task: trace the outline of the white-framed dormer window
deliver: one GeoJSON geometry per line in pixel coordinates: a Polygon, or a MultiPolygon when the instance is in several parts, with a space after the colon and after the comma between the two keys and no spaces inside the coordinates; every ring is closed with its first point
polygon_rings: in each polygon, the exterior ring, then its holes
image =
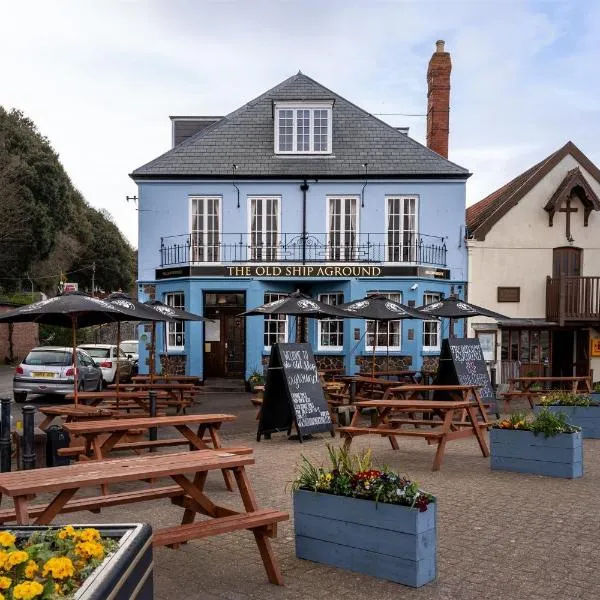
{"type": "MultiPolygon", "coordinates": [[[[185,343],[185,326],[183,321],[172,321],[167,323],[167,351],[172,350],[179,351],[184,349],[185,343]]],[[[185,297],[183,292],[173,292],[165,294],[165,304],[172,307],[185,310],[185,297]]]]}
{"type": "MultiPolygon", "coordinates": [[[[388,322],[380,321],[366,320],[366,326],[365,349],[372,352],[374,343],[376,344],[375,351],[400,351],[402,334],[401,320],[387,321],[388,322]]],[[[391,300],[401,304],[403,295],[399,292],[377,292],[391,300]]],[[[367,294],[372,295],[376,292],[367,294]]]]}
{"type": "Polygon", "coordinates": [[[271,262],[277,260],[277,254],[279,241],[280,221],[280,197],[249,197],[250,223],[250,254],[251,260],[271,262]]]}
{"type": "MultiPolygon", "coordinates": [[[[343,350],[344,342],[343,329],[344,321],[342,318],[330,317],[318,319],[318,342],[320,350],[330,350],[339,351],[343,350]]],[[[343,293],[328,293],[319,295],[320,301],[330,305],[338,305],[343,303],[343,293]]]]}
{"type": "MultiPolygon", "coordinates": [[[[435,352],[440,350],[441,326],[441,322],[438,320],[423,320],[423,339],[422,341],[423,351],[435,352]]],[[[441,301],[441,293],[426,292],[423,297],[423,305],[441,301]]]]}
{"type": "Polygon", "coordinates": [[[299,102],[276,102],[275,107],[275,121],[274,142],[275,154],[330,154],[332,150],[332,102],[313,102],[309,103],[299,102]]]}
{"type": "MultiPolygon", "coordinates": [[[[283,343],[287,342],[288,332],[288,322],[287,315],[279,314],[266,314],[264,317],[264,349],[269,350],[274,343],[283,343]]],[[[265,293],[264,300],[265,304],[285,298],[290,294],[276,293],[265,293]]]]}
{"type": "Polygon", "coordinates": [[[191,223],[190,256],[191,262],[219,262],[220,258],[220,197],[204,196],[190,196],[191,206],[191,223]]]}
{"type": "Polygon", "coordinates": [[[386,200],[387,222],[387,261],[392,262],[416,262],[418,255],[418,196],[388,196],[386,200]]]}

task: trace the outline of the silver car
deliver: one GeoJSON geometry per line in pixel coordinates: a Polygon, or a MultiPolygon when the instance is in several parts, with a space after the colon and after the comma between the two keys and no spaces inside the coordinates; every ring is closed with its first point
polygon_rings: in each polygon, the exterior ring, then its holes
{"type": "MultiPolygon", "coordinates": [[[[22,403],[26,401],[27,394],[51,394],[64,395],[73,392],[74,386],[74,379],[73,350],[69,347],[56,347],[48,346],[33,348],[24,360],[16,367],[13,379],[13,392],[15,402],[22,403]]],[[[90,391],[102,390],[103,385],[102,371],[89,354],[79,348],[77,351],[79,390],[90,391]]]]}

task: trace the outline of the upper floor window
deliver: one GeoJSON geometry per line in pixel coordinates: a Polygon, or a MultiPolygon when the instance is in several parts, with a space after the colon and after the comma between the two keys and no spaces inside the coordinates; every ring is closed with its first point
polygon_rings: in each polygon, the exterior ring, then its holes
{"type": "MultiPolygon", "coordinates": [[[[439,320],[423,320],[423,338],[422,343],[424,351],[438,351],[440,348],[440,330],[441,324],[439,320]]],[[[425,292],[423,299],[423,304],[425,305],[436,302],[441,301],[441,295],[438,293],[425,292]]]]}
{"type": "Polygon", "coordinates": [[[219,252],[220,230],[220,197],[191,197],[191,238],[190,242],[191,262],[216,262],[220,261],[219,252]]]}
{"type": "MultiPolygon", "coordinates": [[[[184,321],[173,321],[171,322],[167,322],[167,350],[182,350],[185,345],[185,336],[184,321]]],[[[165,294],[165,303],[172,307],[185,310],[185,297],[183,292],[174,292],[165,294]]]]}
{"type": "Polygon", "coordinates": [[[358,222],[358,198],[354,197],[328,197],[328,236],[329,260],[350,261],[357,260],[358,256],[357,248],[358,222]]]}
{"type": "Polygon", "coordinates": [[[275,108],[275,152],[279,154],[331,154],[332,120],[332,103],[301,103],[277,102],[275,108]]]}
{"type": "Polygon", "coordinates": [[[250,225],[251,247],[251,259],[259,261],[273,261],[277,259],[277,253],[279,238],[280,202],[278,197],[252,197],[250,200],[250,225]]]}
{"type": "Polygon", "coordinates": [[[389,262],[415,262],[417,259],[418,237],[417,218],[417,197],[413,196],[407,197],[387,197],[387,257],[389,262]]]}

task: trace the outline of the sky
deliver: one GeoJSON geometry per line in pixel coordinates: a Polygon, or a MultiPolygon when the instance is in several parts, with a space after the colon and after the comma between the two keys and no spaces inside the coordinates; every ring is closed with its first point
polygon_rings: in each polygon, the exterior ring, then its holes
{"type": "Polygon", "coordinates": [[[299,70],[393,126],[410,126],[410,136],[425,144],[426,70],[437,39],[444,39],[453,62],[449,158],[474,173],[467,183],[467,205],[475,203],[570,140],[600,166],[600,65],[597,36],[600,26],[600,3],[589,0],[554,1],[496,0],[447,1],[271,0],[0,0],[0,106],[21,109],[51,142],[73,182],[92,206],[106,209],[134,247],[138,246],[136,203],[125,198],[136,195],[136,186],[127,174],[171,148],[170,115],[226,115],[299,70]]]}

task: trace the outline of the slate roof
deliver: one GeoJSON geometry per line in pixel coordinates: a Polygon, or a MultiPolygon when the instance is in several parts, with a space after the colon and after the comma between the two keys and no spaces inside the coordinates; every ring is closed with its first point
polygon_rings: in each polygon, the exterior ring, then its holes
{"type": "Polygon", "coordinates": [[[509,182],[480,201],[466,209],[466,221],[469,232],[472,237],[479,240],[484,240],[487,233],[496,222],[514,206],[565,157],[571,154],[587,172],[600,182],[600,170],[577,147],[573,142],[569,141],[562,147],[509,182]]]}
{"type": "Polygon", "coordinates": [[[368,163],[368,177],[434,177],[466,179],[471,173],[446,159],[336,94],[302,73],[298,73],[225,117],[218,122],[194,135],[164,154],[135,170],[130,176],[134,179],[173,178],[232,177],[232,163],[237,165],[236,178],[254,177],[365,177],[364,163],[368,163]],[[333,127],[332,155],[305,156],[289,155],[282,156],[274,154],[274,132],[273,103],[280,100],[333,101],[333,127]]]}

